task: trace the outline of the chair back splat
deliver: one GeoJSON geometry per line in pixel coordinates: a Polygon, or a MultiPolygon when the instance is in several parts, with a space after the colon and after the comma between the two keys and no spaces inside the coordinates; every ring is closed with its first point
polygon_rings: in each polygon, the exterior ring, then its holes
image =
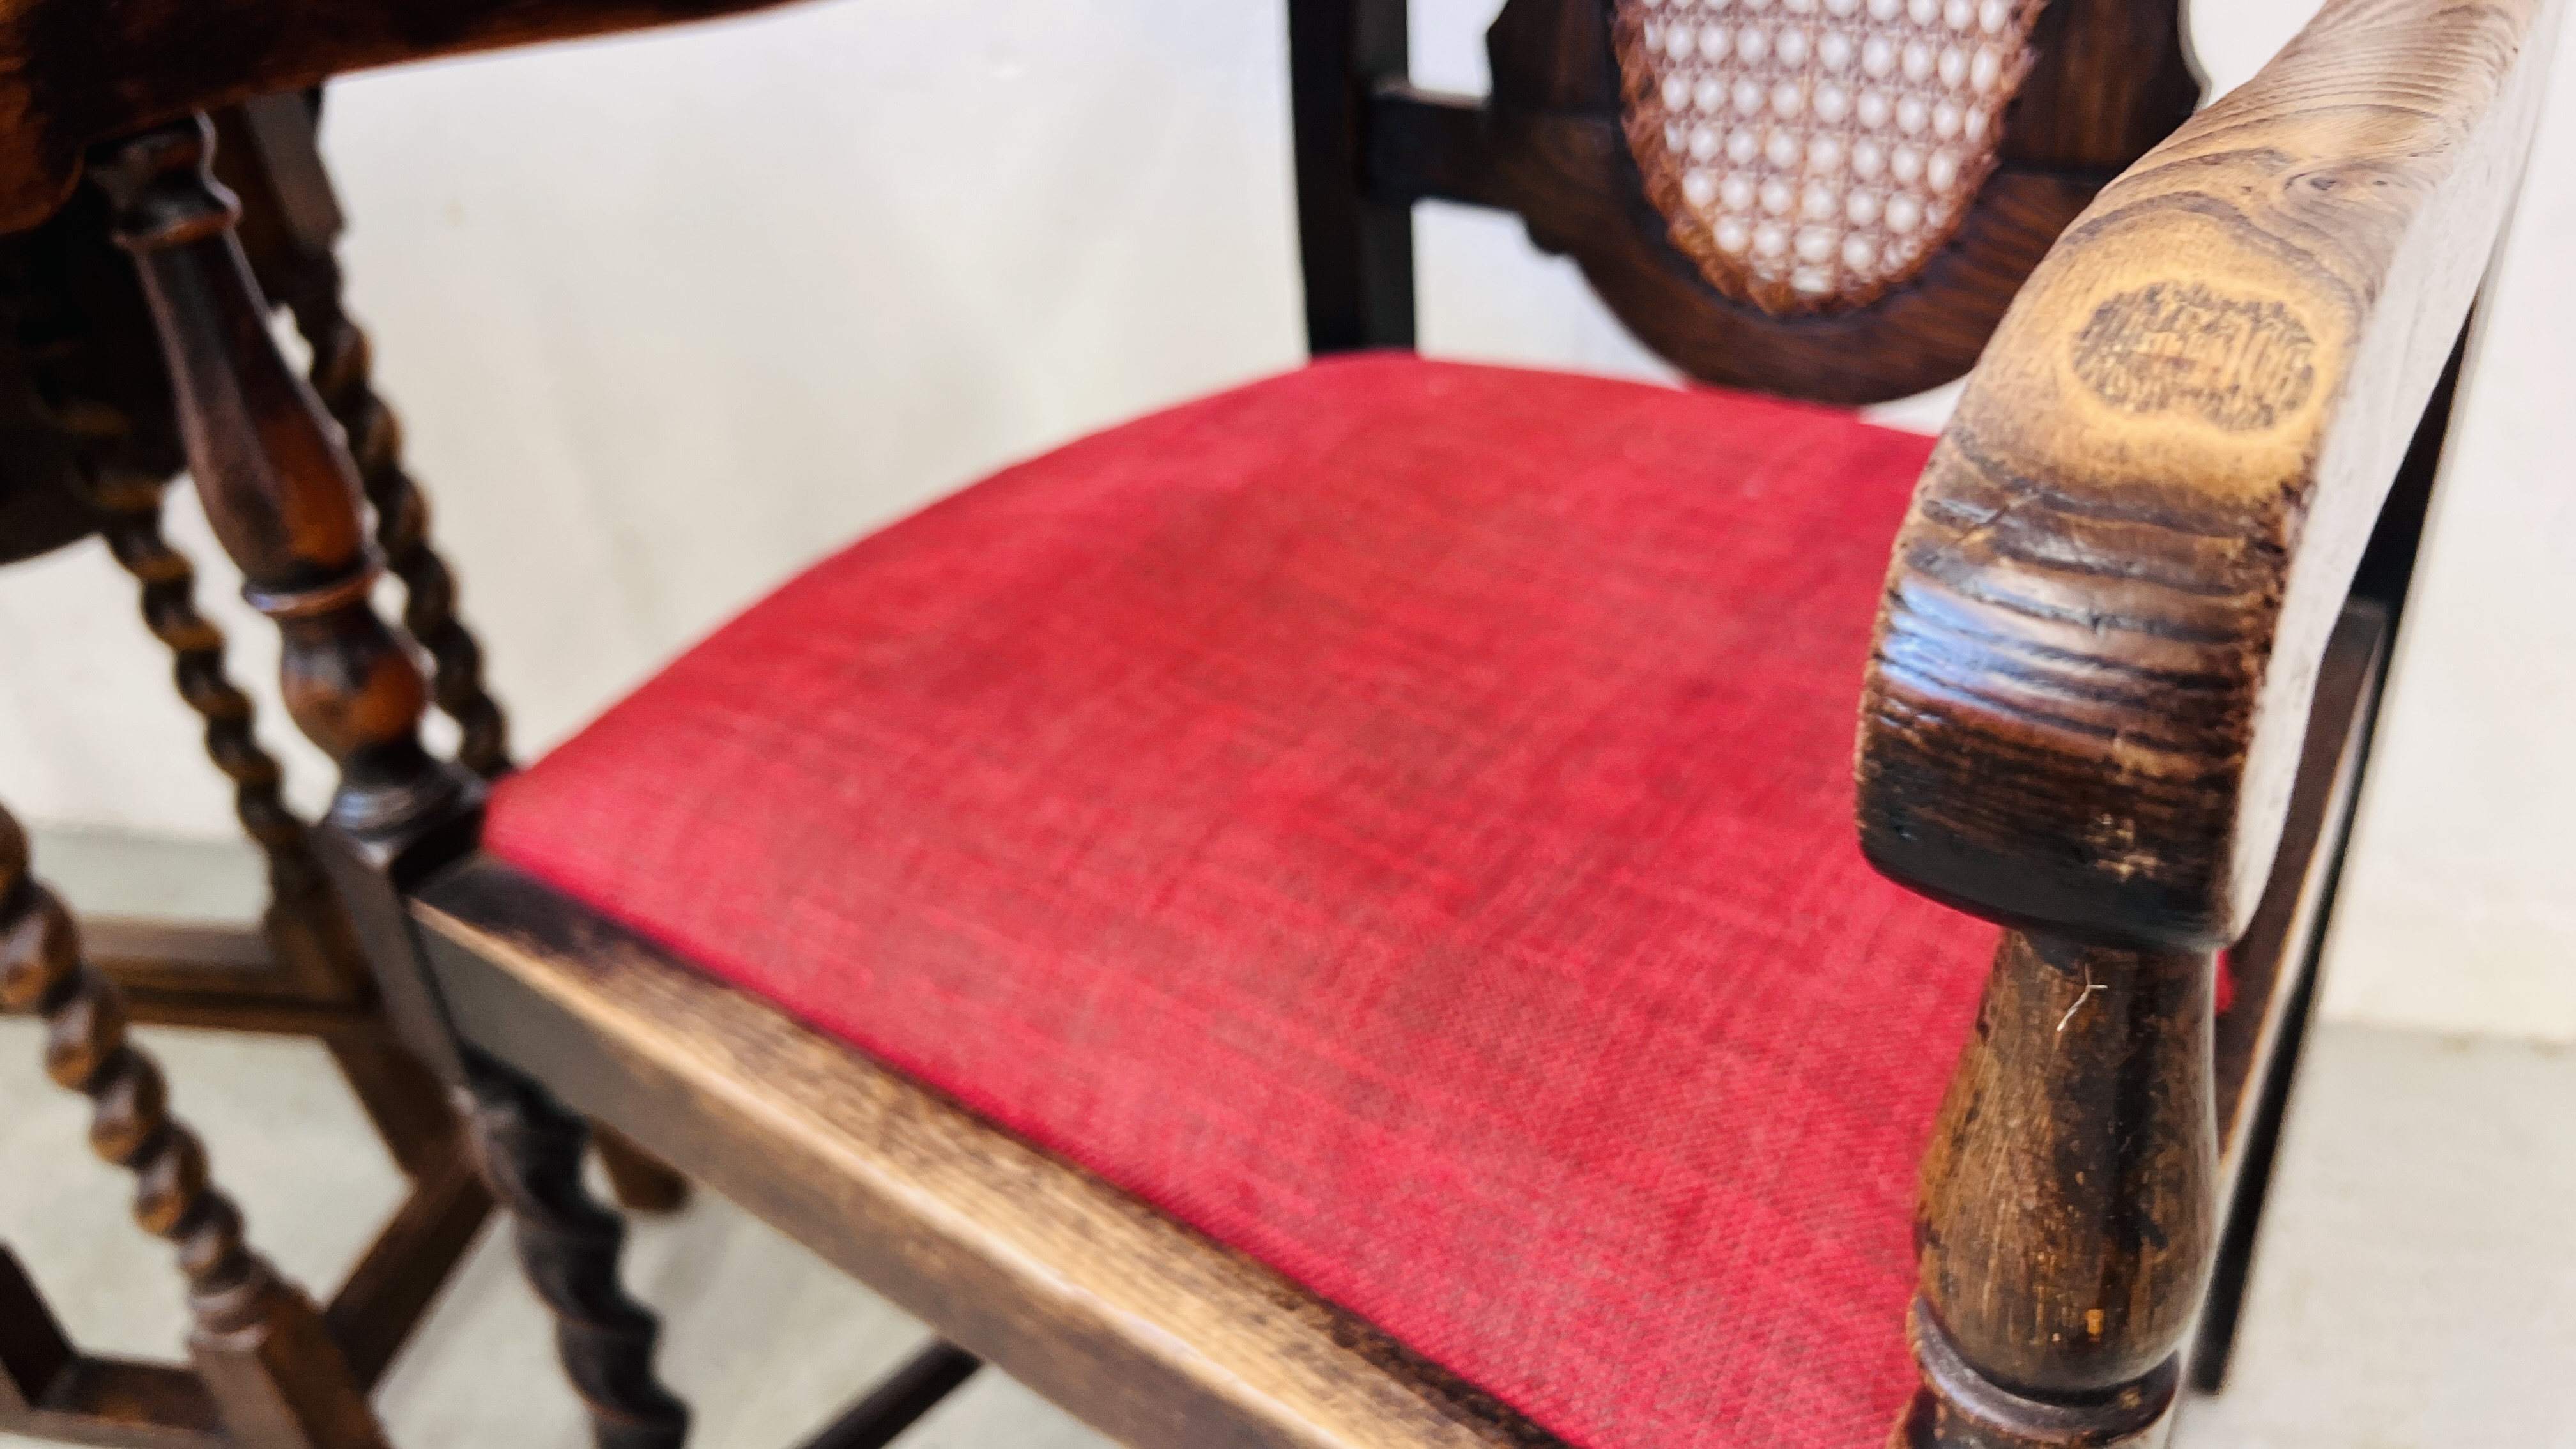
{"type": "Polygon", "coordinates": [[[1294,0],[1292,64],[1309,333],[1317,352],[1413,342],[1411,203],[1436,198],[1517,212],[1540,247],[1573,257],[1613,312],[1649,347],[1704,381],[1832,402],[1875,402],[1920,391],[1964,374],[2039,257],[2102,186],[2188,116],[2200,95],[2172,0],[1787,0],[1763,8],[1674,0],[1509,0],[1487,36],[1493,92],[1483,100],[1424,92],[1407,80],[1405,0],[1294,0]]]}

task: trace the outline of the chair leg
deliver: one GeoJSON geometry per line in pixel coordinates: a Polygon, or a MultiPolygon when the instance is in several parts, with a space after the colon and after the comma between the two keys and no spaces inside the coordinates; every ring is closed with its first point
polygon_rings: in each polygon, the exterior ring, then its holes
{"type": "Polygon", "coordinates": [[[405,1043],[456,1090],[487,1182],[518,1220],[521,1264],[557,1317],[565,1367],[590,1404],[599,1441],[612,1449],[675,1449],[685,1432],[686,1412],[653,1375],[654,1318],[625,1295],[615,1276],[623,1223],[580,1186],[587,1127],[533,1080],[459,1040],[423,958],[404,894],[471,848],[480,817],[481,782],[430,757],[418,733],[428,691],[413,650],[389,630],[370,603],[378,566],[366,543],[356,468],[309,385],[289,369],[264,325],[268,316],[234,228],[239,206],[208,174],[213,128],[201,114],[99,148],[88,173],[115,205],[114,237],[134,258],[173,379],[195,482],[215,531],[247,580],[246,597],[279,624],[287,711],[341,770],[332,809],[317,834],[388,1011],[405,1043]]]}
{"type": "Polygon", "coordinates": [[[451,1153],[459,1127],[452,1102],[435,1077],[376,1021],[371,1030],[336,1033],[322,1039],[325,1047],[398,1168],[414,1183],[435,1172],[451,1153]]]}
{"type": "Polygon", "coordinates": [[[883,1449],[979,1372],[983,1361],[952,1344],[935,1340],[899,1367],[829,1425],[804,1442],[800,1449],[883,1449]]]}
{"type": "Polygon", "coordinates": [[[82,958],[73,920],[59,899],[31,878],[28,841],[14,819],[0,811],[0,1006],[40,1013],[46,1025],[46,1066],[54,1082],[89,1097],[94,1105],[90,1139],[98,1155],[136,1175],[136,1217],[143,1228],[176,1244],[194,1321],[188,1345],[199,1376],[235,1442],[264,1449],[384,1449],[383,1436],[312,1302],[245,1244],[239,1211],[211,1182],[202,1142],[168,1113],[167,1085],[153,1061],[128,1042],[122,998],[114,984],[82,958]]]}
{"type": "Polygon", "coordinates": [[[306,824],[287,807],[281,793],[282,769],[255,739],[253,703],[226,672],[224,635],[195,607],[193,565],[165,539],[160,523],[166,479],[108,473],[91,477],[89,493],[104,516],[103,533],[117,562],[141,584],[141,610],[148,629],[173,652],[175,682],[182,698],[205,722],[204,748],[217,767],[234,782],[236,814],[243,828],[267,857],[272,902],[265,925],[278,966],[277,992],[316,1002],[361,1000],[368,991],[364,967],[345,918],[311,849],[306,824]]]}
{"type": "Polygon", "coordinates": [[[2211,956],[2117,951],[2013,932],[1999,949],[1973,1036],[1948,1090],[1925,1158],[1917,1217],[1919,1279],[1910,1327],[1922,1384],[1889,1442],[1901,1449],[2108,1449],[2153,1443],[2179,1391],[2180,1353],[2207,1284],[2216,1228],[2211,956]]]}
{"type": "MultiPolygon", "coordinates": [[[[235,782],[237,817],[267,858],[271,897],[262,925],[278,969],[277,991],[311,1002],[362,1001],[370,992],[363,959],[343,906],[311,850],[308,828],[282,801],[280,765],[256,742],[253,702],[227,675],[224,636],[194,605],[194,567],[162,534],[163,479],[107,475],[93,478],[89,492],[106,519],[104,531],[115,559],[142,585],[141,608],[148,627],[174,654],[175,679],[183,699],[206,721],[206,749],[216,765],[235,782]]],[[[455,1128],[450,1108],[434,1079],[388,1039],[361,1041],[335,1035],[326,1043],[399,1168],[414,1179],[437,1166],[455,1128]]]]}
{"type": "Polygon", "coordinates": [[[688,1202],[689,1184],[686,1177],[622,1133],[603,1123],[592,1123],[592,1145],[619,1205],[633,1212],[670,1213],[680,1210],[688,1202]]]}
{"type": "MultiPolygon", "coordinates": [[[[377,543],[406,593],[403,627],[431,658],[431,698],[460,728],[457,761],[488,781],[510,772],[506,716],[483,682],[481,646],[457,613],[457,586],[452,572],[430,542],[431,507],[403,464],[400,420],[372,386],[372,341],[346,312],[337,260],[325,253],[305,260],[306,283],[286,300],[313,356],[309,379],[327,411],[342,429],[375,518],[377,543]]],[[[636,1211],[671,1212],[686,1204],[687,1179],[611,1128],[594,1125],[593,1146],[622,1206],[636,1211]]]]}
{"type": "Polygon", "coordinates": [[[652,1362],[659,1326],[655,1316],[625,1293],[616,1272],[625,1234],[622,1219],[590,1196],[580,1178],[590,1127],[535,1079],[471,1048],[466,1053],[468,1119],[484,1176],[515,1221],[518,1253],[525,1276],[556,1317],[558,1346],[567,1375],[589,1407],[600,1449],[676,1449],[685,1439],[689,1411],[658,1380],[652,1362]]]}

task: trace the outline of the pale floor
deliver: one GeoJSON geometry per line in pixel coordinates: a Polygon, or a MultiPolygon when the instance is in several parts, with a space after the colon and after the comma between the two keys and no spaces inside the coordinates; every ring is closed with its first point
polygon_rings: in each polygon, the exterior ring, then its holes
{"type": "MultiPolygon", "coordinates": [[[[2174,1442],[2184,1449],[2576,1449],[2576,1095],[2576,1052],[2489,1041],[2455,1041],[2327,1023],[2315,1041],[2299,1088],[2231,1389],[2188,1405],[2174,1442]]],[[[920,1326],[729,1205],[702,1192],[681,1216],[639,1223],[627,1262],[631,1286],[666,1316],[665,1372],[698,1411],[697,1449],[788,1449],[921,1340],[920,1326]]],[[[207,1139],[218,1179],[243,1205],[256,1243],[305,1285],[336,1282],[394,1201],[398,1181],[319,1049],[305,1043],[156,1030],[141,1035],[172,1077],[175,1107],[207,1139]]],[[[128,1224],[125,1180],[86,1152],[84,1105],[42,1078],[35,1024],[0,1020],[0,1229],[83,1345],[110,1353],[175,1355],[184,1321],[168,1253],[128,1224]]],[[[489,1231],[382,1388],[379,1402],[397,1443],[417,1449],[496,1445],[573,1449],[587,1442],[577,1406],[554,1369],[547,1319],[519,1283],[502,1235],[489,1231]]],[[[987,1372],[903,1440],[908,1449],[1063,1449],[1105,1443],[1000,1375],[987,1372]]],[[[59,877],[88,874],[58,848],[47,858],[59,877]]]]}

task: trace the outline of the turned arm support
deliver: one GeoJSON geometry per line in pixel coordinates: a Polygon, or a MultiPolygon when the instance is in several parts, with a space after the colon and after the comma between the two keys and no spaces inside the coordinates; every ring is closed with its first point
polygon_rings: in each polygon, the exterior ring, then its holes
{"type": "Polygon", "coordinates": [[[2278,848],[2323,652],[2389,488],[2440,380],[2508,213],[2541,95],[2557,0],[2335,0],[2252,82],[2197,116],[2102,192],[2038,267],[1999,327],[1928,467],[1895,550],[1864,693],[1856,773],[1861,842],[1877,868],[1914,890],[2009,926],[1922,1165],[1913,1335],[1922,1384],[1891,1443],[1913,1449],[2099,1449],[2155,1443],[2213,1260],[2219,1175],[2212,1089],[2212,962],[2249,924],[2278,848]]]}
{"type": "Polygon", "coordinates": [[[656,1320],[622,1291],[616,1273],[623,1223],[588,1197],[580,1171],[588,1129],[534,1080],[457,1042],[409,917],[405,895],[422,877],[470,850],[480,823],[481,783],[426,753],[418,732],[427,694],[417,661],[375,613],[369,597],[379,566],[366,532],[357,468],[314,393],[280,355],[234,226],[239,206],[208,172],[212,126],[200,115],[102,147],[93,174],[114,205],[114,239],[134,257],[173,383],[191,470],[212,529],[244,574],[246,598],[280,627],[283,691],[290,716],[338,764],[341,784],[316,838],[361,939],[388,1012],[405,1042],[457,1093],[486,1182],[516,1219],[523,1267],[558,1319],[558,1347],[573,1384],[590,1405],[600,1443],[623,1449],[679,1449],[688,1415],[653,1374],[656,1320]]]}
{"type": "Polygon", "coordinates": [[[1865,693],[1857,770],[1863,847],[1880,870],[1921,892],[2003,923],[2125,949],[2206,952],[2231,944],[2249,923],[2278,841],[2322,651],[2382,502],[2485,272],[2522,170],[2554,31],[2555,0],[2335,0],[2250,83],[2200,114],[2101,193],[2037,269],[1999,328],[1937,449],[1896,547],[1865,693]]]}

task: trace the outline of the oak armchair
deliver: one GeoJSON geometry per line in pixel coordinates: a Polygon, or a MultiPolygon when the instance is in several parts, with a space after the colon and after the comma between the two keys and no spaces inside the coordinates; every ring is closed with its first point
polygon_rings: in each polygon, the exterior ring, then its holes
{"type": "MultiPolygon", "coordinates": [[[[982,1358],[1136,1444],[2146,1444],[2185,1376],[2217,1380],[2377,689],[2447,420],[2469,308],[2518,175],[2555,11],[2539,1],[2336,0],[2256,81],[2198,116],[2173,6],[2146,0],[1784,0],[1768,5],[1512,0],[1491,32],[1494,95],[1448,98],[1407,85],[1400,3],[1300,0],[1288,9],[1309,328],[1316,365],[1091,438],[978,485],[818,566],[497,791],[421,748],[421,671],[367,605],[372,569],[348,456],[269,341],[190,107],[445,49],[681,16],[559,0],[462,7],[342,6],[328,29],[241,0],[136,17],[115,102],[44,108],[0,146],[0,224],[32,224],[74,186],[84,144],[146,279],[209,517],[285,637],[289,708],[344,771],[322,841],[404,1037],[458,1093],[603,1445],[676,1445],[687,1415],[652,1376],[653,1317],[617,1288],[618,1220],[580,1189],[581,1111],[611,1122],[917,1313],[946,1340],[814,1443],[881,1443],[982,1358]],[[1410,205],[1431,196],[1514,209],[1645,339],[1714,388],[1676,391],[1411,358],[1410,205]],[[1839,404],[1909,393],[1975,367],[1957,419],[1936,446],[1738,387],[1839,404]],[[169,38],[235,13],[267,46],[207,56],[169,38]],[[1844,740],[1864,675],[1855,802],[1844,740]]],[[[81,73],[30,30],[20,76],[81,73]]]]}

